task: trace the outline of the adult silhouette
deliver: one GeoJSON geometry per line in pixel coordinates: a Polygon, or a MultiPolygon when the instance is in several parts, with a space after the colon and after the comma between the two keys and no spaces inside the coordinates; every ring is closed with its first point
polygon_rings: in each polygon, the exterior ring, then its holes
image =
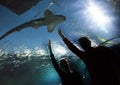
{"type": "Polygon", "coordinates": [[[50,52],[50,56],[54,67],[61,79],[62,83],[62,85],[83,85],[82,77],[76,70],[76,72],[71,70],[70,67],[70,65],[67,59],[66,58],[62,58],[60,61],[60,65],[58,64],[56,60],[52,51],[51,45],[51,41],[49,39],[48,47],[50,52]]]}
{"type": "Polygon", "coordinates": [[[58,31],[58,33],[62,39],[69,49],[81,59],[82,59],[86,66],[90,75],[90,85],[119,85],[118,83],[118,79],[115,74],[113,70],[113,65],[112,61],[115,55],[113,53],[110,49],[104,46],[93,47],[91,46],[91,42],[88,38],[88,37],[85,36],[81,38],[78,40],[83,50],[81,50],[75,46],[72,42],[65,37],[62,32],[60,28],[58,31]]]}

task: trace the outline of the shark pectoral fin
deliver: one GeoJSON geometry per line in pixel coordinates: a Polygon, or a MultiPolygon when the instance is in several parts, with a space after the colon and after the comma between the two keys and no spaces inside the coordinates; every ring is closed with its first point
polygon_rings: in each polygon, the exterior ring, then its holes
{"type": "Polygon", "coordinates": [[[55,29],[56,25],[57,24],[51,24],[49,25],[48,26],[48,32],[51,32],[55,29]]]}
{"type": "Polygon", "coordinates": [[[53,14],[50,10],[45,10],[44,13],[45,17],[54,16],[54,12],[53,14]]]}

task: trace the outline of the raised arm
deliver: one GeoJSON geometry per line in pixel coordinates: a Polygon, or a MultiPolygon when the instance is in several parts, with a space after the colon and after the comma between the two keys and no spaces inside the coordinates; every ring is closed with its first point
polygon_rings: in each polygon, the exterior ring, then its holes
{"type": "Polygon", "coordinates": [[[61,70],[57,62],[56,61],[56,60],[52,51],[51,45],[51,41],[49,39],[48,47],[50,52],[50,56],[54,67],[59,74],[61,70]]]}
{"type": "Polygon", "coordinates": [[[60,28],[58,31],[58,33],[64,42],[70,50],[80,58],[82,59],[83,55],[83,51],[82,51],[79,49],[70,41],[64,36],[60,28]]]}

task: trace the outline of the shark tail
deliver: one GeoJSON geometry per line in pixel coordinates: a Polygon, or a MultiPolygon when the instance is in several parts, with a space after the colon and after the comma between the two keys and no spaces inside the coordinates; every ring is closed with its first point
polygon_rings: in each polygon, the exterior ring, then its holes
{"type": "Polygon", "coordinates": [[[19,31],[25,28],[30,26],[32,22],[29,22],[22,24],[10,30],[1,36],[0,39],[1,40],[10,34],[16,31],[19,31]]]}

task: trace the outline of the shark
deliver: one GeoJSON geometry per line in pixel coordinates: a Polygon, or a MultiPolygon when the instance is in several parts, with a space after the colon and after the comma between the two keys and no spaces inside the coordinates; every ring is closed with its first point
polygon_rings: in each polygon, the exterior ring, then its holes
{"type": "Polygon", "coordinates": [[[57,15],[55,14],[51,11],[47,9],[44,11],[44,17],[32,20],[29,21],[15,27],[11,29],[0,37],[0,41],[1,40],[7,36],[14,32],[19,31],[26,28],[31,27],[37,29],[42,26],[47,26],[47,29],[50,34],[55,28],[56,26],[57,25],[65,21],[66,19],[66,17],[62,15],[57,15]]]}

